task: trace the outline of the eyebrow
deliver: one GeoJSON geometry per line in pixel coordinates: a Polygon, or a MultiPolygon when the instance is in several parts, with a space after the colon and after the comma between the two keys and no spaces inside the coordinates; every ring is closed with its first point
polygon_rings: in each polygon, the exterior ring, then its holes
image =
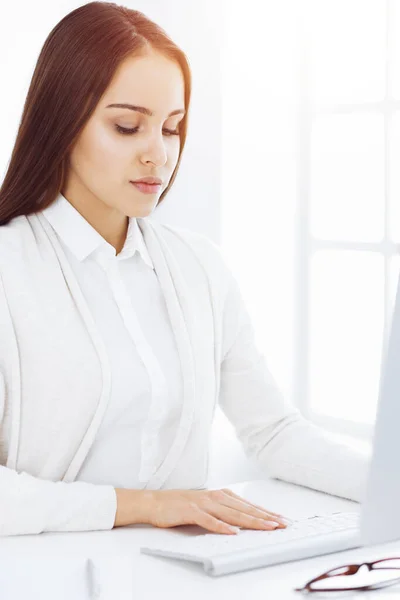
{"type": "MultiPolygon", "coordinates": [[[[131,110],[136,111],[149,116],[153,116],[154,114],[152,111],[147,108],[126,103],[116,103],[112,104],[108,104],[106,108],[114,107],[115,108],[126,108],[131,110]]],[[[184,114],[187,112],[183,109],[177,109],[169,113],[168,117],[179,114],[184,114]]]]}

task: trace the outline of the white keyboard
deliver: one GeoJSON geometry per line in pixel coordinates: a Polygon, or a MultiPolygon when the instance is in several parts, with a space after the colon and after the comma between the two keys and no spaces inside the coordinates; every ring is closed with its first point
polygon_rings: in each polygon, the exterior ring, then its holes
{"type": "Polygon", "coordinates": [[[166,540],[153,547],[141,547],[141,553],[158,555],[203,563],[205,571],[211,575],[219,575],[325,554],[359,546],[358,523],[360,514],[339,512],[323,516],[316,516],[295,521],[284,529],[278,529],[270,531],[245,529],[236,534],[225,534],[209,533],[187,537],[174,535],[170,542],[166,540]]]}

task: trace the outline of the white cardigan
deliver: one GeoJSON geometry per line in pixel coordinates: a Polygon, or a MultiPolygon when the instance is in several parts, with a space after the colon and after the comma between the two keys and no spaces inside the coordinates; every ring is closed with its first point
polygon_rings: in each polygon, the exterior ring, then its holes
{"type": "MultiPolygon", "coordinates": [[[[129,226],[122,250],[117,255],[114,247],[106,241],[63,195],[59,194],[58,199],[42,212],[55,232],[78,283],[107,351],[111,375],[111,388],[106,411],[93,443],[74,481],[108,484],[118,488],[140,489],[146,485],[150,476],[164,459],[166,447],[171,445],[177,430],[183,397],[179,356],[163,295],[154,266],[135,217],[129,218],[129,226]]],[[[5,431],[9,431],[9,419],[4,420],[5,431]]]]}
{"type": "MultiPolygon", "coordinates": [[[[11,430],[8,455],[0,453],[0,494],[0,534],[6,535],[41,532],[112,529],[115,520],[116,498],[114,487],[74,480],[93,442],[109,402],[111,379],[106,349],[57,237],[43,215],[19,216],[0,228],[0,414],[10,414],[11,430]]],[[[165,459],[144,487],[153,490],[164,488],[199,489],[207,485],[209,437],[217,401],[234,426],[247,455],[258,461],[268,475],[355,500],[361,500],[370,457],[339,443],[321,429],[306,421],[296,409],[283,398],[254,342],[252,326],[235,279],[217,246],[203,235],[156,222],[147,217],[137,219],[163,291],[176,340],[182,369],[183,399],[179,425],[172,443],[165,451],[165,459]]]]}

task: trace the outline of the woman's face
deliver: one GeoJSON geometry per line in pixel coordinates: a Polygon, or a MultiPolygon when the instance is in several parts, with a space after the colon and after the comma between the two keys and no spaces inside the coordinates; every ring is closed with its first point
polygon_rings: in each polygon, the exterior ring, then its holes
{"type": "Polygon", "coordinates": [[[105,215],[111,211],[118,220],[117,212],[128,217],[145,217],[153,211],[162,192],[167,186],[177,163],[180,148],[179,125],[184,116],[182,112],[169,117],[170,112],[184,109],[184,79],[178,64],[152,50],[147,56],[128,58],[120,65],[112,81],[80,135],[70,154],[70,167],[64,195],[73,202],[85,207],[85,212],[98,209],[105,215]],[[163,183],[156,193],[146,194],[135,187],[130,181],[149,176],[159,177],[163,183]],[[139,111],[121,107],[109,107],[113,104],[128,104],[151,111],[151,115],[139,111]]]}

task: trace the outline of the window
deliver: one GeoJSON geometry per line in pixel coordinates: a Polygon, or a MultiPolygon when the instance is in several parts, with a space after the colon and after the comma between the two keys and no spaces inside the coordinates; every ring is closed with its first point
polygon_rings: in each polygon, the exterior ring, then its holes
{"type": "Polygon", "coordinates": [[[252,0],[245,7],[234,1],[226,15],[223,67],[223,101],[222,246],[239,281],[253,319],[258,344],[284,393],[313,421],[341,433],[368,438],[372,435],[379,391],[382,344],[387,335],[399,273],[400,209],[400,3],[395,0],[291,0],[259,2],[252,0]]]}

